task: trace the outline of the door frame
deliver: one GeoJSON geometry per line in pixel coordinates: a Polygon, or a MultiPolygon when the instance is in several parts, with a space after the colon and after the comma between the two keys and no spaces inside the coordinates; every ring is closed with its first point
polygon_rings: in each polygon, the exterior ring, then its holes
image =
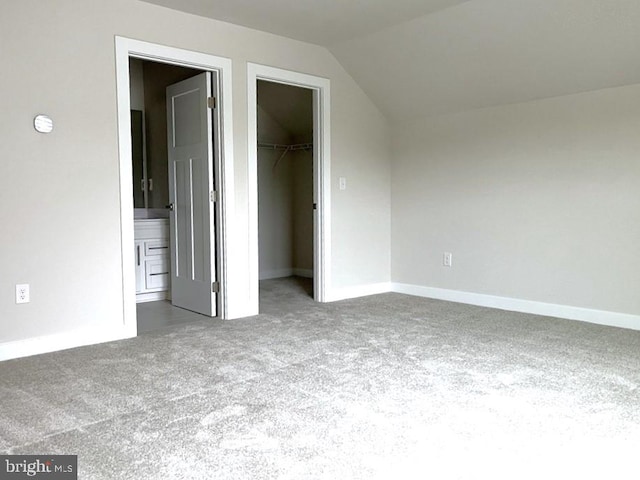
{"type": "Polygon", "coordinates": [[[257,161],[257,81],[262,80],[310,89],[313,93],[314,136],[313,167],[314,202],[317,206],[314,218],[314,299],[319,302],[329,302],[331,285],[331,231],[330,188],[331,184],[330,169],[331,142],[330,135],[331,130],[330,113],[330,79],[248,62],[247,67],[248,163],[249,239],[250,243],[249,261],[251,309],[255,312],[259,312],[259,283],[258,200],[257,161]]]}
{"type": "Polygon", "coordinates": [[[215,187],[218,193],[215,207],[216,217],[216,258],[220,291],[218,297],[218,317],[228,318],[228,261],[227,248],[230,243],[231,228],[230,223],[234,194],[233,171],[232,88],[231,74],[232,64],[231,59],[117,36],[115,42],[116,80],[120,197],[120,209],[124,328],[127,334],[134,337],[137,333],[137,322],[135,288],[134,231],[134,215],[131,154],[130,119],[130,92],[129,61],[130,57],[151,61],[176,65],[202,70],[217,71],[219,75],[220,142],[220,155],[214,159],[215,187]]]}

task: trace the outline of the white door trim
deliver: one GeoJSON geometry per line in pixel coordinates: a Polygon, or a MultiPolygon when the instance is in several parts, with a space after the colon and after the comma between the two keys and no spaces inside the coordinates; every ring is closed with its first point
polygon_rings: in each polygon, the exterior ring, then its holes
{"type": "Polygon", "coordinates": [[[231,75],[232,63],[230,59],[202,53],[115,36],[117,104],[119,151],[120,203],[124,330],[130,336],[135,336],[137,331],[135,280],[133,201],[130,124],[129,57],[178,65],[205,70],[215,70],[219,71],[220,91],[221,146],[219,158],[216,159],[216,187],[218,191],[218,201],[216,205],[218,253],[218,268],[220,285],[219,306],[219,316],[227,319],[229,315],[227,274],[233,261],[230,257],[229,247],[232,243],[230,237],[233,230],[232,219],[234,192],[233,171],[232,82],[231,75]]]}
{"type": "Polygon", "coordinates": [[[314,297],[316,301],[325,302],[331,298],[331,246],[330,157],[331,153],[330,134],[331,130],[330,113],[330,79],[252,63],[247,63],[248,159],[249,245],[250,300],[252,312],[259,313],[258,206],[257,157],[257,80],[264,80],[307,88],[313,90],[314,114],[314,192],[317,209],[314,224],[314,297]]]}

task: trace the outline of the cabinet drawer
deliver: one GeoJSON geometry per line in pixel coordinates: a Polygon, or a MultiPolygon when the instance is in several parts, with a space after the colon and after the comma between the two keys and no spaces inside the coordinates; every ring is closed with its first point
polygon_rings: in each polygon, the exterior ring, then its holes
{"type": "Polygon", "coordinates": [[[168,255],[169,252],[168,239],[156,239],[152,240],[148,240],[144,242],[145,256],[153,256],[168,255]]]}
{"type": "Polygon", "coordinates": [[[169,260],[165,258],[158,258],[160,259],[146,260],[145,263],[145,285],[147,290],[159,290],[168,289],[169,283],[169,260]]]}
{"type": "Polygon", "coordinates": [[[169,234],[169,223],[168,219],[146,219],[142,220],[138,219],[134,221],[135,237],[136,240],[140,240],[164,238],[168,238],[169,234]]]}

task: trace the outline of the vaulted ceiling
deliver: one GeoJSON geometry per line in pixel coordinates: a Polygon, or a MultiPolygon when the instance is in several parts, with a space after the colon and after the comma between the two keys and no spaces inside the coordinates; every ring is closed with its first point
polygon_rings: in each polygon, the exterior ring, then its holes
{"type": "Polygon", "coordinates": [[[636,83],[640,83],[640,1],[635,0],[255,0],[145,0],[156,4],[326,46],[385,114],[392,120],[453,112],[581,92],[636,83]]]}
{"type": "Polygon", "coordinates": [[[143,0],[177,10],[208,17],[324,46],[360,36],[454,5],[462,3],[469,0],[143,0]]]}

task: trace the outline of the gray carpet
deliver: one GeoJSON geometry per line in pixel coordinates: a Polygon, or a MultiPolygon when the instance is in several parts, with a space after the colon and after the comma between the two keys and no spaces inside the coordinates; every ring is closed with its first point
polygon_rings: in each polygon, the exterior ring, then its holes
{"type": "Polygon", "coordinates": [[[233,321],[204,320],[166,328],[128,340],[0,363],[0,453],[78,454],[81,479],[320,479],[639,478],[638,451],[640,440],[640,332],[391,294],[327,304],[315,304],[308,295],[309,284],[297,279],[265,281],[261,286],[261,316],[233,321]]]}

